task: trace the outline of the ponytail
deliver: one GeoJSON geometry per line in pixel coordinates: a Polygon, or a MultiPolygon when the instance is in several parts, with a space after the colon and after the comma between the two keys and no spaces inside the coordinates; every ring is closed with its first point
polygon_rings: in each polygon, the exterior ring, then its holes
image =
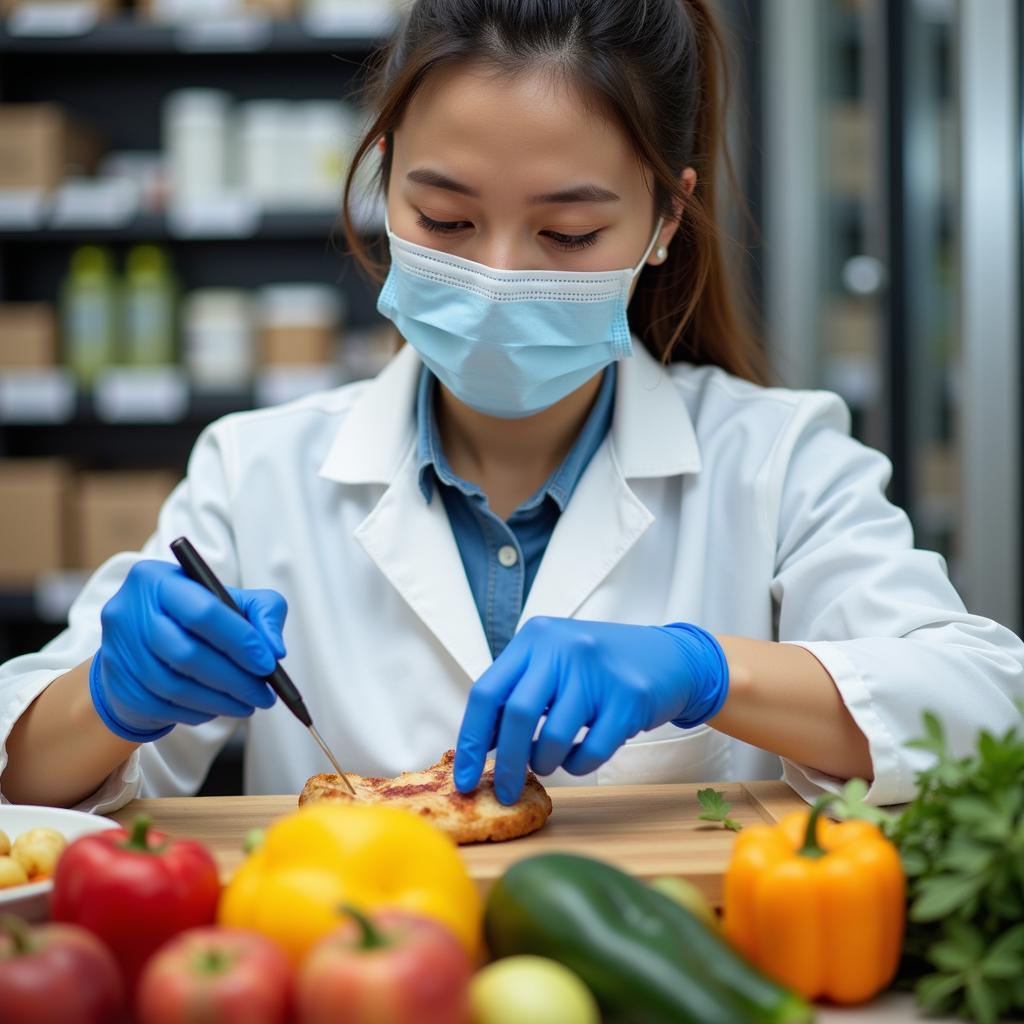
{"type": "Polygon", "coordinates": [[[774,379],[766,354],[753,329],[749,298],[743,288],[735,285],[728,270],[717,199],[723,170],[728,193],[738,207],[746,211],[725,140],[726,111],[728,102],[727,53],[725,43],[706,0],[672,0],[680,5],[692,36],[692,59],[696,68],[691,151],[684,164],[696,170],[696,185],[690,197],[682,190],[676,171],[652,145],[645,155],[655,172],[668,215],[682,218],[665,263],[644,269],[630,308],[631,326],[652,353],[663,362],[684,361],[718,366],[735,375],[763,385],[774,379]]]}

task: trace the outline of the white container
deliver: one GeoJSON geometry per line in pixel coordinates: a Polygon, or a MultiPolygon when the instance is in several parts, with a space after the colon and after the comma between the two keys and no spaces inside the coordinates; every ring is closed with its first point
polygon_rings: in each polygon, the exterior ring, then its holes
{"type": "Polygon", "coordinates": [[[355,113],[347,104],[336,101],[308,101],[297,105],[295,124],[297,138],[296,153],[302,153],[301,163],[293,166],[292,182],[294,194],[322,206],[339,207],[344,182],[354,149],[355,113]]]}
{"type": "Polygon", "coordinates": [[[244,193],[265,206],[288,205],[293,190],[287,180],[294,150],[293,104],[275,100],[260,100],[240,104],[238,108],[238,122],[239,184],[244,193]]]}
{"type": "Polygon", "coordinates": [[[306,31],[315,36],[364,36],[368,38],[383,37],[390,34],[398,20],[398,11],[406,0],[303,0],[303,21],[306,31]]]}
{"type": "Polygon", "coordinates": [[[227,192],[232,185],[229,158],[232,145],[232,98],[228,93],[210,89],[184,89],[172,93],[166,98],[163,108],[163,125],[164,147],[167,158],[170,191],[175,201],[186,203],[193,199],[207,199],[227,192]]]}
{"type": "Polygon", "coordinates": [[[187,24],[215,18],[223,18],[245,14],[245,3],[241,0],[151,0],[150,9],[153,20],[160,22],[175,24],[187,24]]]}
{"type": "Polygon", "coordinates": [[[205,289],[190,293],[183,302],[183,360],[196,391],[235,391],[246,390],[251,384],[255,359],[255,345],[251,298],[247,292],[227,289],[205,289]]]}
{"type": "Polygon", "coordinates": [[[330,286],[312,283],[296,283],[292,284],[276,284],[262,288],[258,295],[258,320],[260,328],[314,327],[335,331],[344,320],[344,296],[336,289],[330,286]]]}
{"type": "MultiPolygon", "coordinates": [[[[117,822],[98,815],[45,806],[23,805],[0,805],[0,827],[12,841],[23,832],[33,828],[51,828],[61,833],[69,843],[82,836],[120,827],[117,822]]],[[[52,877],[44,880],[0,890],[0,914],[15,914],[30,922],[40,922],[49,919],[49,901],[53,886],[52,877]]]]}

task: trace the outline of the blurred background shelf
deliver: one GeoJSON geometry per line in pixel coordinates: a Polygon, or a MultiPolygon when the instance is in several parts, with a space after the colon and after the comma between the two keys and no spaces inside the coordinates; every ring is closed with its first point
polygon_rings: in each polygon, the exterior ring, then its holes
{"type": "MultiPolygon", "coordinates": [[[[376,289],[346,253],[339,213],[342,187],[352,148],[365,119],[358,99],[366,70],[396,20],[396,4],[379,0],[138,0],[138,11],[117,0],[6,2],[14,11],[0,21],[0,528],[0,661],[42,646],[64,626],[69,606],[90,571],[116,550],[137,550],[152,530],[160,504],[182,474],[199,432],[223,415],[280,402],[375,373],[390,352],[376,308],[376,289]],[[102,355],[85,358],[84,344],[101,343],[102,355]],[[102,314],[110,344],[94,329],[102,314]]],[[[239,791],[241,754],[238,740],[214,763],[204,793],[239,791]]],[[[357,197],[352,216],[368,241],[381,235],[383,206],[357,197]]]]}
{"type": "MultiPolygon", "coordinates": [[[[106,242],[156,241],[162,242],[227,241],[236,239],[269,240],[328,241],[333,233],[341,243],[341,228],[338,211],[329,209],[310,211],[254,211],[252,219],[233,227],[217,221],[210,221],[205,227],[200,220],[187,230],[176,226],[166,213],[141,213],[133,215],[127,222],[111,225],[68,225],[54,226],[48,222],[45,214],[22,227],[4,225],[2,210],[3,200],[0,196],[0,244],[6,243],[32,246],[79,241],[106,242]]],[[[368,235],[374,233],[377,221],[361,225],[368,235]]]]}
{"type": "Polygon", "coordinates": [[[85,582],[88,574],[83,571],[64,571],[47,574],[30,587],[15,588],[9,587],[0,588],[0,622],[19,625],[38,623],[62,624],[66,621],[69,608],[85,582]]]}
{"type": "MultiPolygon", "coordinates": [[[[41,621],[41,617],[35,599],[34,591],[29,590],[0,590],[0,624],[32,624],[41,621]]],[[[58,617],[57,622],[62,622],[58,617]]]]}
{"type": "Polygon", "coordinates": [[[296,55],[311,54],[340,54],[358,57],[387,38],[393,16],[386,10],[374,16],[347,19],[341,14],[331,23],[275,20],[248,16],[222,17],[194,24],[177,25],[151,23],[132,15],[120,15],[99,22],[82,32],[75,32],[71,22],[66,34],[59,34],[59,25],[51,29],[55,34],[28,34],[0,20],[0,57],[27,55],[67,56],[80,54],[110,56],[135,55],[158,56],[197,55],[226,56],[252,54],[296,55]]]}

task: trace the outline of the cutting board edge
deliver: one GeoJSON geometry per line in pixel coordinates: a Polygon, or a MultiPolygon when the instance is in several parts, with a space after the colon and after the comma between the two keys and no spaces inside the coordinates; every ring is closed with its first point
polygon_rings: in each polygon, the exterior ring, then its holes
{"type": "Polygon", "coordinates": [[[740,783],[751,803],[767,824],[775,824],[785,815],[796,810],[806,810],[808,805],[791,786],[781,780],[757,780],[740,783]]]}

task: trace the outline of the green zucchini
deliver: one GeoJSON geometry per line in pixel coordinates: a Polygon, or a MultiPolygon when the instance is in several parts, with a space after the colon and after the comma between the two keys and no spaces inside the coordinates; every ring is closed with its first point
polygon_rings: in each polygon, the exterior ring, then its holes
{"type": "Polygon", "coordinates": [[[573,970],[593,991],[609,1024],[803,1024],[814,1020],[813,1010],[802,998],[765,977],[684,907],[611,865],[578,855],[555,853],[529,857],[511,866],[492,888],[486,904],[485,933],[489,949],[495,957],[529,953],[555,959],[573,970]]]}

